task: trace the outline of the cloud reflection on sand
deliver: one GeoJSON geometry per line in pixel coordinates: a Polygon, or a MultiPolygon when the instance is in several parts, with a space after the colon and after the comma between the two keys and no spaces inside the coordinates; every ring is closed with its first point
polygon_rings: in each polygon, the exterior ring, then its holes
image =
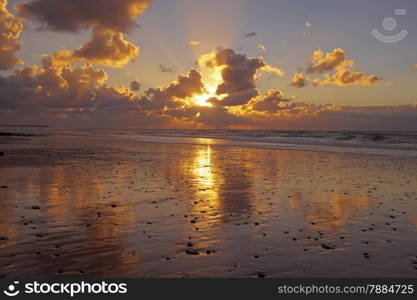
{"type": "MultiPolygon", "coordinates": [[[[415,189],[416,181],[409,175],[415,159],[350,154],[265,150],[214,145],[208,140],[198,145],[182,145],[99,139],[72,140],[68,138],[51,137],[41,143],[38,150],[23,148],[2,162],[0,180],[10,187],[1,191],[0,235],[9,238],[0,242],[0,263],[2,276],[166,276],[170,277],[193,276],[247,277],[256,275],[259,270],[271,276],[315,276],[347,274],[361,275],[385,274],[383,261],[402,258],[404,249],[409,253],[417,251],[415,244],[408,236],[417,229],[414,216],[417,210],[415,189]],[[335,251],[322,249],[324,243],[335,245],[335,251]],[[360,251],[369,252],[372,258],[365,261],[360,251]],[[188,255],[187,249],[194,249],[200,255],[188,255]]],[[[389,270],[394,275],[412,275],[414,270],[400,262],[389,270]]]]}

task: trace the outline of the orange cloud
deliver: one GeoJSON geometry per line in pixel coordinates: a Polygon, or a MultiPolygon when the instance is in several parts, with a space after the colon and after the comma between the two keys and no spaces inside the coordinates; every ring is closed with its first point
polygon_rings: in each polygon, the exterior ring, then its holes
{"type": "Polygon", "coordinates": [[[309,79],[302,73],[296,73],[293,78],[290,84],[290,85],[294,87],[301,88],[307,86],[308,82],[309,79]]]}
{"type": "Polygon", "coordinates": [[[325,79],[321,81],[319,80],[316,81],[316,84],[321,85],[330,85],[332,84],[340,86],[357,85],[367,86],[371,86],[377,84],[382,78],[375,75],[371,75],[367,76],[362,72],[355,72],[348,69],[339,69],[335,74],[331,76],[327,75],[325,79]]]}
{"type": "Polygon", "coordinates": [[[256,87],[256,82],[257,76],[260,71],[271,72],[282,75],[283,71],[278,68],[269,65],[265,63],[263,58],[261,57],[250,58],[245,55],[236,53],[234,50],[218,48],[216,51],[202,56],[198,61],[200,66],[212,68],[220,68],[223,82],[218,85],[216,93],[219,96],[225,95],[220,102],[223,106],[235,106],[244,105],[259,94],[259,92],[256,87]]]}
{"type": "Polygon", "coordinates": [[[23,26],[21,22],[14,15],[9,12],[7,8],[8,0],[0,0],[0,70],[7,70],[11,68],[16,65],[23,64],[23,61],[17,58],[15,54],[20,48],[19,42],[17,41],[22,31],[23,26]]]}
{"type": "MultiPolygon", "coordinates": [[[[310,73],[319,74],[324,74],[324,79],[317,78],[312,80],[314,86],[323,85],[332,85],[343,86],[356,85],[369,86],[376,85],[382,78],[376,75],[367,75],[363,72],[353,71],[354,61],[347,59],[346,51],[340,48],[336,48],[332,52],[324,53],[320,49],[315,51],[310,59],[310,63],[306,70],[310,73]],[[331,74],[325,74],[323,73],[333,73],[331,74]]],[[[302,79],[304,76],[298,72],[293,80],[293,86],[299,87],[303,87],[302,82],[303,83],[302,79]]]]}
{"type": "Polygon", "coordinates": [[[111,108],[114,109],[125,109],[128,107],[133,110],[132,102],[138,100],[136,96],[130,89],[122,87],[118,88],[111,87],[106,84],[108,77],[105,71],[93,68],[89,63],[79,67],[73,67],[69,65],[59,64],[55,64],[52,58],[49,57],[43,60],[43,67],[39,67],[35,65],[16,69],[7,77],[0,77],[0,107],[4,109],[16,109],[53,108],[82,110],[111,108]]]}
{"type": "Polygon", "coordinates": [[[187,99],[195,95],[201,94],[205,91],[205,87],[202,81],[202,77],[200,73],[193,69],[186,75],[179,75],[176,80],[166,87],[151,88],[146,91],[140,102],[141,105],[144,109],[152,111],[157,110],[165,110],[169,108],[177,108],[185,105],[187,99]]]}
{"type": "Polygon", "coordinates": [[[87,1],[81,0],[34,0],[21,3],[15,5],[15,9],[20,17],[40,23],[43,30],[77,32],[86,29],[92,29],[92,38],[73,51],[65,50],[58,51],[54,56],[56,60],[62,60],[63,63],[71,63],[81,61],[101,65],[116,67],[123,67],[139,55],[139,47],[130,42],[125,40],[123,34],[130,31],[137,26],[135,19],[141,15],[151,4],[152,0],[96,0],[94,5],[87,1]]]}
{"type": "Polygon", "coordinates": [[[340,48],[336,48],[331,52],[324,54],[321,48],[313,52],[313,56],[310,59],[310,64],[307,69],[309,73],[323,73],[336,70],[341,67],[349,66],[353,66],[353,61],[346,59],[346,51],[340,48]]]}
{"type": "Polygon", "coordinates": [[[122,33],[112,32],[95,28],[93,32],[92,38],[81,46],[73,51],[65,50],[60,50],[53,55],[56,62],[67,63],[83,62],[114,67],[122,67],[134,59],[139,55],[139,47],[125,40],[122,33]]]}
{"type": "Polygon", "coordinates": [[[190,46],[194,47],[197,46],[198,46],[202,43],[199,41],[190,41],[189,44],[190,46]]]}
{"type": "Polygon", "coordinates": [[[287,102],[290,102],[284,98],[284,94],[280,91],[276,90],[271,90],[265,95],[263,95],[252,101],[249,105],[249,109],[252,110],[265,113],[274,114],[281,110],[286,109],[288,106],[287,102]]]}

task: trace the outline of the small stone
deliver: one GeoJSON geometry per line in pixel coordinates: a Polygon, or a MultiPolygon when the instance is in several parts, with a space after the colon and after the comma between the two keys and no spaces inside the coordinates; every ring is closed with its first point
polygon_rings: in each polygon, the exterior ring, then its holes
{"type": "Polygon", "coordinates": [[[208,255],[212,254],[212,251],[211,250],[207,250],[206,253],[208,255]]]}
{"type": "Polygon", "coordinates": [[[112,204],[111,206],[112,208],[116,208],[118,206],[116,204],[112,204]]]}
{"type": "Polygon", "coordinates": [[[191,242],[188,242],[187,245],[187,247],[192,247],[195,245],[191,242]]]}
{"type": "Polygon", "coordinates": [[[0,150],[0,156],[5,156],[4,152],[1,152],[0,150]]]}
{"type": "Polygon", "coordinates": [[[33,210],[39,210],[42,208],[39,206],[35,205],[31,207],[33,210]]]}
{"type": "Polygon", "coordinates": [[[193,249],[187,249],[185,252],[186,254],[191,255],[199,255],[199,252],[197,250],[193,249]]]}
{"type": "Polygon", "coordinates": [[[266,274],[262,272],[258,272],[257,275],[258,278],[265,278],[266,276],[266,274]]]}
{"type": "Polygon", "coordinates": [[[255,222],[254,224],[255,226],[259,226],[259,222],[255,222]]]}
{"type": "Polygon", "coordinates": [[[326,244],[321,244],[322,248],[326,249],[327,250],[333,250],[336,248],[334,246],[326,244]]]}
{"type": "Polygon", "coordinates": [[[8,189],[8,186],[4,185],[0,187],[2,189],[8,189]]]}
{"type": "Polygon", "coordinates": [[[1,235],[0,240],[4,241],[9,239],[7,238],[9,237],[2,236],[1,235]]]}

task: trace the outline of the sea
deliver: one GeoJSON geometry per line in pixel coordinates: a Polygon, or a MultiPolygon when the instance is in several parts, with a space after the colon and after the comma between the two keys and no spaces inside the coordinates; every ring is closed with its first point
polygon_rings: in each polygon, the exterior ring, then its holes
{"type": "Polygon", "coordinates": [[[0,136],[47,136],[63,136],[116,139],[155,143],[187,144],[248,147],[254,148],[311,151],[318,151],[394,155],[417,156],[417,131],[334,131],[312,130],[220,130],[198,129],[93,129],[67,130],[57,129],[45,126],[0,126],[0,136]]]}

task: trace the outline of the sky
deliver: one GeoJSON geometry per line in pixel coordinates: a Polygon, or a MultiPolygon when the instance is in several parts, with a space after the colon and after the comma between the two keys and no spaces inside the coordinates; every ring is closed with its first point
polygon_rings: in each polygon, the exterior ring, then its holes
{"type": "Polygon", "coordinates": [[[417,130],[417,88],[415,84],[417,73],[417,2],[412,0],[320,1],[296,0],[171,0],[91,0],[0,0],[0,116],[6,124],[28,123],[61,126],[164,128],[313,129],[417,130]],[[387,36],[394,36],[406,30],[408,35],[394,43],[388,43],[377,39],[371,34],[374,29],[387,36]],[[397,26],[388,30],[386,24],[395,20],[397,26]],[[403,14],[395,14],[398,9],[404,10],[403,14]]]}

